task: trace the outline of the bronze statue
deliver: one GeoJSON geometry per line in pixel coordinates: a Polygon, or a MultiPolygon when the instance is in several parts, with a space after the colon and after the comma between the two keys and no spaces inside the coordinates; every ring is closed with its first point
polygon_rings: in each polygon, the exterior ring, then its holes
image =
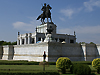
{"type": "Polygon", "coordinates": [[[43,25],[45,22],[44,23],[45,18],[47,18],[47,22],[49,22],[48,19],[49,17],[52,23],[51,14],[50,10],[52,9],[48,3],[47,7],[45,2],[44,5],[41,10],[44,12],[42,14],[38,16],[37,20],[39,20],[41,17],[41,21],[43,25]]]}

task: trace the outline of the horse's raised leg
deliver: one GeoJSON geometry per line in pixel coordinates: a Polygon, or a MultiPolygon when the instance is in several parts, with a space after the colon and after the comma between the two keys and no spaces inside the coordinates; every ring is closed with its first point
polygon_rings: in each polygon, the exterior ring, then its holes
{"type": "Polygon", "coordinates": [[[45,24],[44,20],[46,19],[44,17],[43,22],[45,24]]]}
{"type": "Polygon", "coordinates": [[[41,20],[41,21],[43,25],[42,17],[41,20]]]}
{"type": "Polygon", "coordinates": [[[52,22],[51,16],[50,18],[51,22],[52,22]]]}
{"type": "Polygon", "coordinates": [[[48,16],[47,18],[47,22],[50,22],[48,20],[48,16]]]}

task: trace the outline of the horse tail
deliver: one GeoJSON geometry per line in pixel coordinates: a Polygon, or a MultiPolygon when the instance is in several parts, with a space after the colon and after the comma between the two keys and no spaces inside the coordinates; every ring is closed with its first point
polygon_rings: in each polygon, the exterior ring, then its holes
{"type": "Polygon", "coordinates": [[[38,20],[41,18],[41,15],[37,17],[39,18],[35,19],[38,20]]]}

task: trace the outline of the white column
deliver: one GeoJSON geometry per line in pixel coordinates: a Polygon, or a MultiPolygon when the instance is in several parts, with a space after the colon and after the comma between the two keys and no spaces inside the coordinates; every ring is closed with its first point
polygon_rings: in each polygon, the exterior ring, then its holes
{"type": "Polygon", "coordinates": [[[17,45],[19,45],[19,39],[17,39],[17,45]]]}
{"type": "Polygon", "coordinates": [[[34,39],[35,43],[37,43],[38,39],[38,37],[36,35],[34,39]]]}
{"type": "Polygon", "coordinates": [[[30,36],[28,36],[28,44],[30,44],[30,36]]]}
{"type": "Polygon", "coordinates": [[[28,44],[28,37],[26,37],[26,44],[28,44]]]}
{"type": "Polygon", "coordinates": [[[41,37],[41,42],[43,42],[43,39],[41,37]]]}
{"type": "Polygon", "coordinates": [[[20,45],[22,45],[22,37],[20,37],[20,45]]]}
{"type": "Polygon", "coordinates": [[[24,39],[24,44],[26,44],[26,35],[24,39]]]}

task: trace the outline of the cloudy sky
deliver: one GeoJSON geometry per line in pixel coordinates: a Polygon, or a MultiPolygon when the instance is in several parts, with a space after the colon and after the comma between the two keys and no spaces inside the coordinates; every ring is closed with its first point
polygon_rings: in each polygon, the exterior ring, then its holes
{"type": "Polygon", "coordinates": [[[41,24],[40,19],[38,22],[36,19],[38,16],[39,15],[42,13],[41,8],[44,3],[50,4],[50,5],[52,8],[51,13],[52,11],[52,17],[53,21],[57,26],[57,33],[65,34],[69,34],[73,35],[75,30],[76,34],[77,40],[77,42],[87,42],[85,43],[93,42],[97,44],[100,44],[100,0],[0,0],[0,42],[1,40],[8,41],[16,41],[17,39],[17,34],[18,30],[21,34],[28,33],[34,33],[35,31],[36,26],[40,25],[41,24]]]}

